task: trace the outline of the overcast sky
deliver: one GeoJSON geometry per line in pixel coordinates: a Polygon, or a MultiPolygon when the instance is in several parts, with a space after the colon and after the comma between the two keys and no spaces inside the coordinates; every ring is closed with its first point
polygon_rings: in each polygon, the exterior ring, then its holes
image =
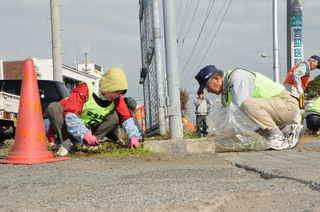
{"type": "MultiPolygon", "coordinates": [[[[176,22],[176,33],[179,44],[178,50],[180,59],[180,86],[190,92],[190,98],[194,100],[198,85],[194,78],[195,74],[204,66],[211,64],[224,71],[240,67],[255,71],[260,72],[273,79],[273,58],[261,58],[261,54],[272,56],[273,52],[272,9],[272,0],[233,0],[229,6],[230,0],[217,0],[213,1],[205,0],[175,0],[176,22]],[[202,29],[210,2],[215,2],[204,26],[202,29]]],[[[139,74],[141,63],[139,18],[139,0],[59,0],[62,50],[62,61],[64,65],[75,67],[77,61],[85,61],[82,49],[84,45],[90,45],[90,53],[87,58],[107,70],[112,67],[120,67],[126,71],[129,79],[129,90],[127,95],[133,97],[142,97],[142,87],[139,83],[139,74]]],[[[24,60],[28,57],[42,59],[52,58],[51,40],[50,0],[1,0],[0,15],[1,24],[0,45],[0,60],[7,61],[24,60]]],[[[304,60],[315,54],[320,55],[320,44],[319,39],[320,23],[319,18],[320,0],[304,0],[302,8],[303,12],[303,32],[304,60]]],[[[286,0],[278,0],[278,21],[279,57],[282,78],[284,78],[287,70],[286,63],[286,0]]],[[[219,97],[210,94],[205,95],[213,101],[219,97]]],[[[312,71],[312,77],[318,76],[320,70],[312,71]]],[[[160,22],[163,23],[162,10],[160,10],[160,22]]],[[[159,8],[162,9],[162,1],[159,0],[159,8]]],[[[194,110],[193,105],[189,105],[191,110],[194,110]]],[[[162,35],[162,44],[165,39],[162,35]]],[[[162,55],[163,61],[166,55],[162,55]]]]}

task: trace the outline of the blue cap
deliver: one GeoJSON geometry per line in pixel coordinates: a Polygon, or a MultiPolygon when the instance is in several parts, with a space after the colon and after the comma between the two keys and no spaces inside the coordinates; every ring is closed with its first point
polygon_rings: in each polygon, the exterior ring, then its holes
{"type": "Polygon", "coordinates": [[[316,55],[314,55],[309,58],[312,58],[318,61],[318,64],[316,68],[320,69],[320,57],[316,55]]]}
{"type": "Polygon", "coordinates": [[[195,77],[198,82],[200,86],[197,92],[197,94],[198,94],[202,93],[208,82],[208,81],[217,71],[216,67],[213,65],[208,65],[201,69],[197,75],[195,77]]]}

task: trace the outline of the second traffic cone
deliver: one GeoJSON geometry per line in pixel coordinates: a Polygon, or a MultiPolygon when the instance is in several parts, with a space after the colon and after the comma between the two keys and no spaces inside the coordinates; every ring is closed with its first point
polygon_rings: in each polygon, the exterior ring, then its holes
{"type": "Polygon", "coordinates": [[[35,69],[33,60],[29,57],[24,61],[24,70],[21,89],[18,119],[13,150],[4,160],[0,160],[0,163],[21,164],[29,165],[34,164],[61,161],[71,159],[68,157],[61,157],[55,158],[50,150],[49,152],[46,141],[46,136],[39,93],[35,69]]]}

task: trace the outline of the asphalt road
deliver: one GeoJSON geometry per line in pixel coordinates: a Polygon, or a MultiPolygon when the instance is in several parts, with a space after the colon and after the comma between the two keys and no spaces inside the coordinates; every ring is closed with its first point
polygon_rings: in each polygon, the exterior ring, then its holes
{"type": "Polygon", "coordinates": [[[156,154],[146,158],[132,157],[121,159],[110,158],[106,159],[81,159],[73,157],[69,160],[57,162],[29,165],[0,164],[1,173],[0,180],[0,211],[121,211],[253,211],[298,211],[303,212],[320,211],[320,150],[319,142],[304,143],[293,149],[280,151],[265,151],[233,153],[205,154],[156,154]]]}

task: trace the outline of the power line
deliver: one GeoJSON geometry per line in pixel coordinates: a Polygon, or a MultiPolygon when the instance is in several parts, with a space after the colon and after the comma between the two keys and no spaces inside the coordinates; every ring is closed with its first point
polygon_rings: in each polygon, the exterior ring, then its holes
{"type": "Polygon", "coordinates": [[[191,52],[188,58],[186,63],[181,72],[180,75],[181,77],[181,75],[191,59],[194,53],[200,38],[207,21],[213,6],[215,2],[216,1],[212,2],[212,0],[209,3],[209,5],[207,9],[205,17],[200,31],[198,35],[197,39],[191,52]]]}
{"type": "MultiPolygon", "coordinates": [[[[186,82],[184,86],[181,87],[186,87],[198,70],[200,66],[207,54],[219,30],[224,19],[229,8],[232,1],[233,0],[230,0],[230,1],[221,20],[219,25],[209,45],[201,61],[196,69],[193,70],[195,70],[192,76],[190,76],[190,79],[186,82]]],[[[208,35],[202,46],[204,45],[208,38],[212,30],[212,29],[221,13],[225,5],[227,0],[226,0],[217,17],[217,18],[212,26],[208,35]]],[[[188,64],[185,65],[185,67],[190,64],[188,60],[188,64]]],[[[198,58],[200,54],[198,54],[197,58],[198,58]]],[[[191,63],[194,64],[196,63],[191,63]]]]}
{"type": "Polygon", "coordinates": [[[177,25],[180,12],[182,1],[183,0],[180,0],[180,3],[178,9],[176,20],[176,25],[177,25]]]}
{"type": "Polygon", "coordinates": [[[196,13],[199,5],[200,0],[198,0],[196,7],[194,11],[193,16],[190,23],[189,27],[185,36],[183,40],[186,38],[189,32],[194,20],[195,16],[196,13]]]}
{"type": "Polygon", "coordinates": [[[182,26],[180,30],[179,37],[178,35],[178,40],[181,40],[179,39],[182,33],[185,26],[188,15],[189,15],[190,9],[192,2],[192,0],[191,1],[189,0],[188,0],[187,7],[184,13],[184,16],[182,22],[182,26]]]}
{"type": "Polygon", "coordinates": [[[215,38],[219,30],[224,19],[231,4],[232,0],[230,0],[230,1],[226,10],[224,14],[222,19],[221,20],[217,30],[211,41],[203,58],[200,62],[198,68],[199,68],[201,63],[202,63],[210,48],[213,42],[213,41],[215,38]]]}
{"type": "Polygon", "coordinates": [[[194,10],[192,18],[190,24],[186,33],[186,34],[182,40],[183,41],[180,41],[178,37],[178,46],[179,48],[180,43],[182,43],[181,48],[179,54],[179,60],[181,60],[181,54],[183,50],[184,44],[184,42],[186,38],[187,37],[192,25],[197,11],[199,4],[200,0],[198,0],[195,10],[194,10]]]}

